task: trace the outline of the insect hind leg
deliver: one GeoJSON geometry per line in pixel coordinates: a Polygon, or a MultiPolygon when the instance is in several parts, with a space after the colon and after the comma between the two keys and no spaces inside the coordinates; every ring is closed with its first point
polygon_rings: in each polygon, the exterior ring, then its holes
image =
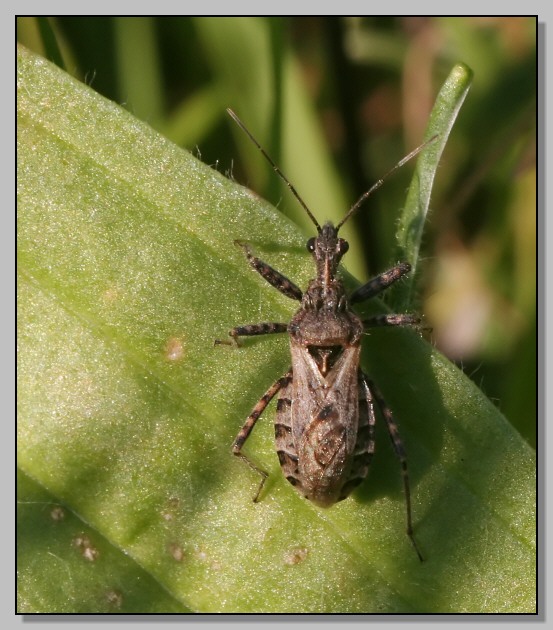
{"type": "Polygon", "coordinates": [[[262,490],[269,473],[259,467],[240,451],[249,436],[255,424],[274,396],[284,387],[289,384],[292,378],[292,368],[285,375],[277,380],[265,393],[257,403],[243,425],[233,443],[232,448],[232,452],[238,457],[246,463],[262,477],[261,482],[253,499],[254,503],[258,501],[262,490]]]}
{"type": "Polygon", "coordinates": [[[397,424],[390,409],[376,385],[365,376],[368,386],[372,393],[385,420],[390,438],[396,455],[400,462],[401,467],[404,491],[406,511],[406,522],[407,520],[406,532],[415,550],[420,561],[423,562],[423,557],[415,540],[413,531],[410,483],[407,464],[407,456],[399,432],[397,424]]]}

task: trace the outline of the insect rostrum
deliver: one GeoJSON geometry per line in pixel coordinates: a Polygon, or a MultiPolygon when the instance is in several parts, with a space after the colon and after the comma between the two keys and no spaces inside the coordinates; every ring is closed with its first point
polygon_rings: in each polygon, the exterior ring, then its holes
{"type": "MultiPolygon", "coordinates": [[[[387,426],[394,450],[401,464],[406,506],[407,532],[420,559],[421,555],[413,535],[410,490],[406,456],[393,415],[376,386],[360,369],[361,338],[366,328],[377,326],[417,326],[420,320],[412,314],[384,314],[363,320],[351,309],[352,305],[375,296],[408,273],[412,267],[407,263],[401,263],[374,278],[348,296],[337,274],[338,265],[348,249],[348,243],[338,236],[339,229],[369,195],[382,184],[384,177],[364,194],[336,226],[329,222],[321,227],[290,183],[233,112],[228,110],[230,114],[267,158],[279,176],[283,179],[307,212],[317,229],[317,236],[309,239],[306,245],[316,264],[316,274],[304,292],[290,280],[255,256],[247,243],[235,241],[243,250],[250,265],[274,287],[287,296],[301,302],[299,308],[289,323],[261,323],[234,327],[229,333],[233,344],[238,344],[239,337],[288,332],[291,356],[291,368],[269,388],[254,407],[233,443],[232,451],[262,476],[262,480],[254,499],[258,499],[267,474],[242,453],[242,448],[257,420],[275,395],[279,393],[275,426],[276,450],[284,475],[300,494],[319,506],[327,507],[346,498],[367,476],[374,447],[375,403],[379,407],[387,426]]],[[[426,146],[422,145],[397,164],[389,175],[426,146]]]]}

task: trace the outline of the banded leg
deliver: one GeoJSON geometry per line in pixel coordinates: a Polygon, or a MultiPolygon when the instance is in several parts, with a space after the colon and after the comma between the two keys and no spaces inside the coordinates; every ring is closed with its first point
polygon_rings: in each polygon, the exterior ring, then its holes
{"type": "Polygon", "coordinates": [[[406,509],[406,519],[407,523],[406,532],[421,562],[424,560],[415,540],[413,532],[411,502],[410,485],[407,464],[407,458],[405,450],[399,434],[398,427],[390,409],[384,399],[380,391],[372,381],[367,380],[369,386],[386,422],[388,431],[395,453],[399,460],[401,465],[406,509]]]}
{"type": "Polygon", "coordinates": [[[349,301],[352,304],[364,301],[375,296],[384,290],[411,271],[411,266],[408,262],[403,262],[390,269],[380,274],[369,281],[364,285],[355,290],[350,297],[349,301]]]}
{"type": "Polygon", "coordinates": [[[257,272],[274,287],[289,298],[301,301],[303,296],[302,291],[291,281],[282,274],[274,269],[257,257],[253,255],[250,245],[244,241],[234,240],[234,244],[242,248],[251,267],[257,272]]]}
{"type": "Polygon", "coordinates": [[[281,389],[289,384],[292,378],[292,368],[284,376],[279,379],[268,389],[255,406],[233,442],[232,449],[233,453],[244,461],[263,478],[253,500],[257,502],[267,477],[268,473],[257,466],[245,455],[241,451],[242,447],[249,436],[255,424],[272,399],[278,392],[281,389]]]}
{"type": "Polygon", "coordinates": [[[254,336],[278,333],[282,333],[287,331],[288,325],[284,323],[262,323],[258,324],[253,324],[235,327],[228,333],[232,341],[215,339],[214,345],[231,345],[240,346],[238,337],[243,336],[254,336]]]}

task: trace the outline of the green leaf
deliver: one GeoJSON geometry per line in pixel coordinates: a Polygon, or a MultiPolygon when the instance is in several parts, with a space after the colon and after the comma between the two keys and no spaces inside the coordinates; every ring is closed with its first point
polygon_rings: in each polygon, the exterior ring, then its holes
{"type": "MultiPolygon", "coordinates": [[[[417,162],[417,166],[411,182],[404,209],[401,214],[397,232],[398,250],[398,259],[410,261],[414,272],[417,267],[424,225],[429,207],[432,188],[439,162],[450,132],[469,89],[472,79],[472,72],[465,64],[457,64],[451,71],[439,93],[430,118],[425,136],[425,141],[435,138],[422,152],[417,162]]],[[[398,303],[404,308],[409,308],[413,291],[415,274],[413,273],[409,280],[395,288],[395,293],[398,298],[398,303]]]]}
{"type": "Polygon", "coordinates": [[[90,527],[87,523],[26,475],[18,471],[18,611],[23,612],[44,612],[48,613],[75,612],[133,613],[138,611],[146,613],[190,612],[164,589],[148,571],[137,565],[136,561],[126,556],[99,532],[90,527]]]}
{"type": "Polygon", "coordinates": [[[212,345],[236,324],[288,320],[296,306],[253,273],[232,240],[246,238],[263,258],[304,287],[313,271],[302,233],[272,207],[158,135],[152,129],[41,58],[21,49],[18,58],[18,460],[25,482],[19,537],[20,612],[103,612],[121,600],[128,611],[269,612],[534,612],[534,453],[469,379],[411,330],[377,330],[367,338],[364,363],[396,415],[409,456],[416,538],[426,559],[420,564],[407,538],[400,471],[382,426],[377,431],[377,452],[369,479],[351,498],[325,511],[302,499],[281,475],[272,440],[272,408],[264,414],[245,448],[271,475],[259,504],[252,503],[258,477],[231,454],[229,446],[252,407],[269,385],[288,368],[289,356],[285,337],[250,340],[240,349],[212,345]],[[58,528],[49,505],[60,506],[70,517],[58,528]],[[76,585],[67,599],[56,594],[54,585],[72,582],[76,585]],[[83,533],[101,550],[92,562],[83,533]],[[33,495],[46,507],[31,508],[33,495]],[[160,585],[139,591],[139,583],[160,585]]]}

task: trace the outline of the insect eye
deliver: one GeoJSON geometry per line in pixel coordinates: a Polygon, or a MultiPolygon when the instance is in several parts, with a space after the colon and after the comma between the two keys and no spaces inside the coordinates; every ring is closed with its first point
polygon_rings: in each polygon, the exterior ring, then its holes
{"type": "Polygon", "coordinates": [[[306,247],[309,252],[313,252],[315,248],[315,240],[317,240],[313,237],[311,237],[307,242],[306,247]]]}
{"type": "Polygon", "coordinates": [[[344,254],[349,250],[349,243],[345,240],[340,238],[338,248],[339,253],[343,255],[344,254]]]}

